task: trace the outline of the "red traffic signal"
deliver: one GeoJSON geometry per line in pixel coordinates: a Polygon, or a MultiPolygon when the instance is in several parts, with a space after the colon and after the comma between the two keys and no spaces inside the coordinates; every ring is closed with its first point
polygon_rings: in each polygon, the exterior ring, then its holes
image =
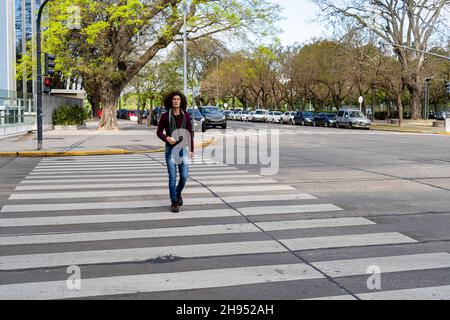
{"type": "Polygon", "coordinates": [[[47,77],[44,79],[44,86],[47,87],[51,87],[52,85],[52,79],[47,77]]]}

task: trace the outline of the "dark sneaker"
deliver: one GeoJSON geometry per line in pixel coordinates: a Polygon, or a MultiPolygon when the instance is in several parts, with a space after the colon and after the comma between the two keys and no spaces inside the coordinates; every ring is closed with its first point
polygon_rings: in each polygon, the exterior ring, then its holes
{"type": "Polygon", "coordinates": [[[171,211],[174,213],[179,213],[180,211],[179,207],[177,203],[173,203],[171,206],[171,211]]]}
{"type": "Polygon", "coordinates": [[[179,207],[183,206],[183,199],[180,193],[177,197],[177,200],[178,206],[181,206],[179,207]]]}

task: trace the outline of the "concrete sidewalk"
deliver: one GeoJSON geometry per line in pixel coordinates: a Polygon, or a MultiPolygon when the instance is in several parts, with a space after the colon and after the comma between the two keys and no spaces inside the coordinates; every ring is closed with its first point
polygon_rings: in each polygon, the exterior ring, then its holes
{"type": "MultiPolygon", "coordinates": [[[[37,138],[35,132],[7,138],[0,139],[0,156],[43,156],[76,155],[111,154],[144,153],[159,152],[163,151],[164,144],[156,135],[156,127],[149,128],[145,125],[140,125],[119,119],[120,131],[102,131],[97,129],[98,125],[98,121],[87,121],[87,128],[75,131],[67,130],[57,131],[53,130],[44,132],[43,150],[37,153],[37,138]]],[[[203,134],[199,133],[195,137],[194,142],[197,148],[212,143],[211,139],[204,138],[203,134]]]]}
{"type": "Polygon", "coordinates": [[[424,121],[416,121],[406,120],[403,126],[399,128],[398,124],[391,124],[390,121],[383,121],[377,120],[373,122],[371,129],[378,131],[390,131],[410,133],[435,134],[450,134],[445,131],[444,123],[442,122],[440,127],[433,127],[434,120],[424,121]]]}

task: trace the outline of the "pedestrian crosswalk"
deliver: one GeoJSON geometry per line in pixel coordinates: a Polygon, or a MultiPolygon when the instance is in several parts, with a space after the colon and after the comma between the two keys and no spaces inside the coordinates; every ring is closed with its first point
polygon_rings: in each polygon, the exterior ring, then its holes
{"type": "Polygon", "coordinates": [[[244,288],[253,288],[247,299],[264,298],[279,299],[277,293],[289,287],[288,299],[445,299],[450,297],[449,285],[417,286],[405,288],[387,287],[375,292],[370,290],[352,291],[336,284],[349,278],[361,279],[364,284],[370,275],[367,270],[371,266],[377,266],[385,275],[414,272],[430,272],[450,268],[450,254],[443,252],[429,252],[414,254],[404,252],[381,254],[386,245],[415,246],[419,241],[394,230],[382,230],[371,218],[346,215],[344,209],[278,181],[196,156],[191,168],[190,181],[184,195],[185,204],[180,214],[171,213],[168,208],[167,171],[164,164],[164,155],[137,155],[52,158],[43,159],[20,183],[0,211],[0,299],[48,299],[144,296],[157,299],[165,292],[165,297],[192,299],[199,298],[231,299],[241,296],[244,288]],[[68,267],[80,268],[81,287],[75,289],[68,285],[68,267]],[[311,293],[304,288],[320,283],[324,286],[321,295],[311,293]],[[346,249],[349,255],[336,259],[330,258],[335,249],[346,249]],[[358,248],[367,248],[366,256],[356,256],[353,251],[358,248]],[[304,253],[318,253],[312,261],[304,253]],[[325,218],[315,214],[329,214],[325,218]]]}

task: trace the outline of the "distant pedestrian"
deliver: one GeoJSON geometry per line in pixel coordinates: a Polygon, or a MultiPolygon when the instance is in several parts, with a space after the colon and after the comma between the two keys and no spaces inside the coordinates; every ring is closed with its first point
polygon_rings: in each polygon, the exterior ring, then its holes
{"type": "Polygon", "coordinates": [[[158,137],[166,143],[165,156],[169,178],[169,188],[171,204],[171,211],[177,213],[180,211],[179,207],[183,205],[182,193],[187,183],[189,175],[189,160],[193,159],[194,153],[193,133],[190,115],[187,111],[187,99],[183,93],[176,91],[167,95],[164,100],[164,104],[166,112],[162,114],[159,123],[157,133],[158,137]],[[177,167],[180,174],[179,182],[177,186],[177,167]]]}

